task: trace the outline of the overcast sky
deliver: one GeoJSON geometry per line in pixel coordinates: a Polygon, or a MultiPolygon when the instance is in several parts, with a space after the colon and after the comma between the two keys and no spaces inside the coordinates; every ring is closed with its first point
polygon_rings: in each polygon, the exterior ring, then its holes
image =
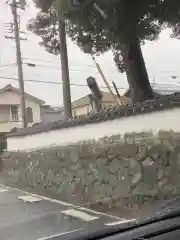
{"type": "MultiPolygon", "coordinates": [[[[180,40],[173,39],[169,38],[170,30],[162,32],[158,41],[147,43],[143,48],[143,52],[151,82],[155,79],[157,84],[170,84],[180,86],[180,64],[180,40]],[[179,79],[174,80],[170,78],[175,75],[179,77],[179,79]]],[[[30,62],[38,65],[34,68],[30,68],[25,64],[23,68],[25,80],[36,80],[48,82],[51,81],[58,83],[62,82],[61,79],[61,72],[60,57],[51,55],[38,45],[39,38],[26,30],[26,24],[29,18],[31,18],[36,15],[36,9],[31,2],[30,0],[28,2],[28,8],[23,12],[21,12],[21,30],[24,30],[29,34],[20,36],[28,38],[28,41],[21,41],[23,59],[24,63],[30,62]]],[[[7,30],[6,23],[12,20],[11,10],[5,2],[5,0],[0,0],[0,71],[0,88],[10,83],[14,86],[18,86],[18,81],[5,79],[2,77],[13,78],[17,78],[17,73],[15,64],[15,45],[13,41],[4,38],[5,35],[11,35],[7,30]]],[[[103,81],[102,81],[90,56],[81,52],[77,46],[68,39],[68,50],[71,84],[86,84],[86,78],[91,75],[97,79],[100,86],[104,86],[103,81]]],[[[25,81],[25,90],[29,93],[43,100],[52,105],[62,105],[62,85],[58,84],[29,82],[25,81]]],[[[102,69],[110,84],[114,80],[120,89],[121,95],[128,87],[126,77],[118,72],[113,62],[112,55],[110,52],[97,58],[98,61],[102,69]]],[[[89,89],[86,87],[71,86],[72,101],[89,93],[89,89]]],[[[106,89],[101,89],[106,91],[106,89]]]]}

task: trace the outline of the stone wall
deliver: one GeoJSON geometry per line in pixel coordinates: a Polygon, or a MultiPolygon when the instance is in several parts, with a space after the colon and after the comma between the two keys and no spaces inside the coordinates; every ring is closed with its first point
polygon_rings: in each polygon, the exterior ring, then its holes
{"type": "Polygon", "coordinates": [[[59,199],[80,205],[105,204],[112,207],[118,207],[122,212],[125,208],[131,211],[131,207],[135,208],[139,203],[150,202],[156,199],[166,199],[180,194],[180,133],[176,133],[172,131],[165,132],[163,131],[155,135],[151,132],[125,134],[122,139],[120,135],[108,137],[94,141],[81,142],[73,145],[65,146],[26,152],[6,152],[1,156],[4,166],[0,178],[1,183],[46,195],[52,196],[59,199]]]}

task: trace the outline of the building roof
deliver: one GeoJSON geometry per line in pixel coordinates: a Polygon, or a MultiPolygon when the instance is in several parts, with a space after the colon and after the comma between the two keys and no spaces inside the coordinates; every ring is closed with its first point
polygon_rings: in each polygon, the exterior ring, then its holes
{"type": "MultiPolygon", "coordinates": [[[[90,104],[89,95],[87,95],[81,98],[76,100],[77,101],[72,102],[72,108],[75,108],[83,106],[88,105],[90,104]]],[[[114,103],[115,101],[113,95],[108,92],[101,92],[103,96],[102,101],[105,102],[114,103]]],[[[125,96],[122,96],[121,99],[123,102],[127,103],[131,102],[131,99],[125,96]]],[[[114,97],[115,95],[118,99],[118,96],[114,94],[114,97]]]]}
{"type": "MultiPolygon", "coordinates": [[[[10,84],[9,84],[4,87],[0,89],[0,93],[7,92],[13,92],[19,94],[20,94],[20,90],[19,89],[14,87],[10,84]]],[[[28,98],[29,98],[39,103],[39,104],[43,104],[46,103],[42,100],[32,95],[29,95],[31,94],[25,92],[25,97],[28,98]]]]}
{"type": "Polygon", "coordinates": [[[62,107],[57,107],[44,104],[40,106],[41,110],[48,112],[56,112],[60,113],[64,111],[64,108],[62,107]]]}

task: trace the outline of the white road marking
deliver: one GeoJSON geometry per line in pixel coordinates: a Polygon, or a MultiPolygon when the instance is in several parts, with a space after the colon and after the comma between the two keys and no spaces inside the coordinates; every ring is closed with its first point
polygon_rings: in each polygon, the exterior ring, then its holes
{"type": "Polygon", "coordinates": [[[74,230],[67,232],[61,233],[54,235],[52,235],[47,237],[36,239],[39,240],[46,240],[50,239],[54,237],[58,237],[59,236],[64,235],[75,232],[82,230],[82,228],[80,229],[74,230]]]}
{"type": "Polygon", "coordinates": [[[36,197],[31,195],[25,195],[27,196],[22,196],[18,197],[18,199],[23,200],[25,202],[30,202],[30,203],[42,201],[42,199],[36,197]]]}
{"type": "Polygon", "coordinates": [[[108,223],[104,225],[111,226],[113,226],[121,224],[135,221],[137,219],[129,219],[131,220],[125,219],[120,220],[122,221],[108,223]]]}
{"type": "Polygon", "coordinates": [[[0,189],[0,192],[7,192],[9,190],[5,189],[0,189]]]}
{"type": "Polygon", "coordinates": [[[0,184],[1,187],[6,187],[4,188],[15,190],[20,192],[26,194],[34,196],[38,198],[41,198],[42,200],[46,200],[53,203],[57,203],[61,205],[77,209],[86,211],[87,212],[94,214],[98,214],[99,215],[108,217],[113,219],[120,220],[121,220],[121,218],[113,215],[104,213],[90,209],[83,207],[75,205],[65,202],[58,200],[43,196],[36,194],[30,193],[26,191],[21,190],[17,188],[14,188],[0,184]]]}
{"type": "Polygon", "coordinates": [[[68,209],[60,212],[66,215],[80,219],[84,221],[92,221],[100,218],[98,216],[94,216],[81,211],[80,211],[73,209],[68,209]]]}

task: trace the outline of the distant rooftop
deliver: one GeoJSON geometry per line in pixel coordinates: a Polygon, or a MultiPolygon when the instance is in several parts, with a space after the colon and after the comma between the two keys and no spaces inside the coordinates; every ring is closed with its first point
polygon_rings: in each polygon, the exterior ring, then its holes
{"type": "Polygon", "coordinates": [[[47,111],[51,111],[52,112],[53,111],[58,112],[62,112],[64,108],[62,107],[58,107],[45,104],[41,106],[41,109],[45,109],[47,111]]]}

